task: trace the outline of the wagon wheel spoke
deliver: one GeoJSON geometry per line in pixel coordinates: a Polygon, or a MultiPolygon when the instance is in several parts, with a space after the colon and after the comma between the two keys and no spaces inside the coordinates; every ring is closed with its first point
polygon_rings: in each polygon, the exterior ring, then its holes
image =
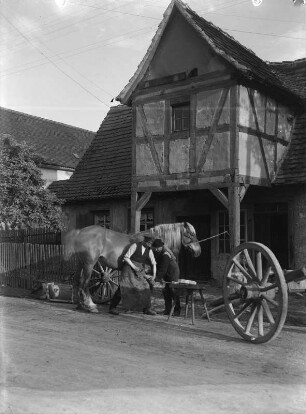
{"type": "Polygon", "coordinates": [[[261,294],[264,299],[268,302],[272,304],[273,306],[278,307],[279,305],[279,303],[263,293],[261,294]]]}
{"type": "Polygon", "coordinates": [[[260,282],[262,279],[262,256],[261,252],[257,252],[256,255],[256,261],[257,273],[257,277],[259,280],[260,282]]]}
{"type": "Polygon", "coordinates": [[[256,271],[254,267],[253,263],[250,257],[249,253],[247,249],[244,249],[243,252],[247,262],[249,268],[254,277],[256,277],[256,271]]]}
{"type": "Polygon", "coordinates": [[[245,284],[245,282],[241,281],[238,279],[234,277],[228,276],[227,275],[227,279],[228,279],[234,282],[239,284],[240,285],[244,286],[245,284]]]}
{"type": "Polygon", "coordinates": [[[250,281],[254,280],[253,279],[252,277],[244,268],[238,261],[236,258],[233,258],[233,261],[237,267],[246,278],[250,281]]]}
{"type": "Polygon", "coordinates": [[[264,274],[261,284],[261,286],[265,286],[267,282],[269,277],[272,270],[272,267],[270,266],[268,266],[264,274]]]}
{"type": "Polygon", "coordinates": [[[247,242],[235,248],[228,261],[223,280],[223,293],[224,305],[230,321],[237,332],[243,339],[255,343],[262,343],[270,341],[277,337],[281,330],[285,321],[287,312],[288,300],[287,285],[281,268],[276,258],[271,250],[262,244],[254,242],[247,242]]]}
{"type": "Polygon", "coordinates": [[[245,329],[245,333],[248,335],[250,335],[250,331],[252,327],[255,316],[257,312],[257,307],[255,306],[253,306],[252,312],[247,322],[246,328],[245,329]]]}
{"type": "Polygon", "coordinates": [[[259,305],[258,303],[258,335],[262,336],[264,335],[263,318],[263,308],[260,303],[259,305]]]}
{"type": "Polygon", "coordinates": [[[275,324],[275,321],[273,316],[267,303],[265,299],[262,299],[262,305],[265,312],[267,316],[269,321],[271,324],[275,324]]]}
{"type": "Polygon", "coordinates": [[[244,304],[240,311],[236,314],[235,315],[234,319],[237,319],[245,313],[251,305],[251,302],[248,302],[244,304]]]}
{"type": "Polygon", "coordinates": [[[90,285],[89,287],[92,298],[95,303],[106,303],[110,301],[118,287],[118,281],[119,275],[118,271],[103,265],[98,261],[95,265],[93,270],[91,279],[89,283],[90,285]]]}

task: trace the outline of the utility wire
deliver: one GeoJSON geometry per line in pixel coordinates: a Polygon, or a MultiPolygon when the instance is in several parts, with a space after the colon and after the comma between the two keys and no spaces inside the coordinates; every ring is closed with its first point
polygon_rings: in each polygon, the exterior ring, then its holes
{"type": "Polygon", "coordinates": [[[35,49],[42,55],[54,66],[63,74],[76,84],[82,89],[95,98],[103,104],[109,108],[110,106],[103,101],[87,89],[81,84],[64,71],[55,63],[30,40],[2,13],[0,13],[5,20],[23,37],[31,44],[34,49],[35,49]]]}
{"type": "MultiPolygon", "coordinates": [[[[135,16],[139,17],[143,17],[143,15],[123,12],[118,10],[121,6],[116,7],[111,9],[107,9],[92,5],[88,5],[83,3],[70,3],[68,4],[75,5],[81,5],[84,7],[88,7],[96,9],[100,9],[105,10],[103,13],[99,13],[89,17],[81,19],[80,21],[74,22],[47,32],[46,37],[53,33],[65,30],[71,26],[76,26],[79,22],[83,23],[89,20],[94,19],[102,15],[113,12],[122,14],[126,14],[135,16]]],[[[229,7],[238,5],[249,0],[238,1],[236,0],[232,0],[232,2],[226,5],[216,9],[217,10],[221,10],[229,7]]],[[[18,47],[22,45],[22,43],[18,43],[14,48],[10,48],[9,52],[13,53],[18,47]]],[[[69,32],[52,38],[50,39],[53,40],[63,36],[65,36],[72,32],[69,32]]],[[[29,33],[33,33],[40,29],[35,29],[32,31],[23,32],[26,34],[29,33]]],[[[159,18],[150,17],[156,20],[161,20],[159,18]]],[[[105,20],[101,21],[104,23],[112,18],[105,20]]],[[[72,31],[73,33],[76,29],[72,31]]]]}
{"type": "MultiPolygon", "coordinates": [[[[64,58],[59,57],[60,61],[61,61],[67,66],[71,68],[71,69],[93,85],[101,90],[112,98],[113,98],[113,94],[111,94],[105,90],[99,85],[98,85],[94,82],[86,77],[85,75],[80,72],[73,66],[63,59],[64,58]]],[[[54,53],[43,41],[39,40],[36,39],[36,43],[38,41],[44,48],[48,50],[53,53],[54,53]]],[[[20,26],[21,24],[22,26],[22,21],[21,23],[19,19],[20,26]]],[[[35,40],[34,38],[33,40],[35,40]]]]}
{"type": "Polygon", "coordinates": [[[234,14],[218,13],[219,12],[209,11],[206,13],[212,14],[229,17],[235,17],[239,18],[255,20],[264,21],[273,21],[283,23],[288,23],[305,24],[305,20],[304,22],[300,21],[296,21],[284,20],[268,18],[257,17],[251,16],[251,17],[234,14]]]}
{"type": "MultiPolygon", "coordinates": [[[[81,48],[73,49],[79,51],[74,53],[69,52],[68,56],[63,56],[66,58],[75,56],[103,47],[112,45],[122,41],[123,39],[119,39],[114,41],[110,41],[115,38],[110,38],[108,43],[95,42],[92,44],[86,46],[86,50],[83,48],[79,49],[81,48]],[[90,47],[90,49],[87,48],[90,47]]],[[[37,67],[47,64],[49,63],[44,61],[46,59],[41,59],[32,63],[35,63],[30,65],[32,66],[25,67],[22,65],[20,70],[12,72],[4,73],[0,76],[0,78],[23,72],[24,70],[28,70],[37,67]]],[[[132,38],[149,33],[157,26],[151,26],[150,29],[142,33],[138,33],[145,29],[143,28],[139,29],[128,32],[119,36],[120,37],[124,37],[124,39],[129,39],[132,38]],[[134,36],[126,36],[131,33],[134,33],[137,32],[134,36]]],[[[50,57],[52,58],[56,57],[60,59],[62,54],[67,54],[67,52],[62,52],[50,57]]]]}

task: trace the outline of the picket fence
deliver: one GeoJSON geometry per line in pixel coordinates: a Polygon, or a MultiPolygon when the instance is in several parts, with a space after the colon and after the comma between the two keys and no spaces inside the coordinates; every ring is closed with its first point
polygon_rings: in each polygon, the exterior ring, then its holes
{"type": "Polygon", "coordinates": [[[44,244],[54,244],[61,245],[61,232],[52,230],[45,228],[34,228],[32,229],[6,230],[0,229],[0,243],[21,243],[44,244]]]}
{"type": "Polygon", "coordinates": [[[0,280],[1,286],[8,286],[14,288],[32,289],[33,280],[38,280],[42,281],[67,283],[73,276],[76,266],[76,258],[72,256],[69,260],[65,260],[64,255],[65,246],[61,245],[20,243],[0,243],[0,280]]]}

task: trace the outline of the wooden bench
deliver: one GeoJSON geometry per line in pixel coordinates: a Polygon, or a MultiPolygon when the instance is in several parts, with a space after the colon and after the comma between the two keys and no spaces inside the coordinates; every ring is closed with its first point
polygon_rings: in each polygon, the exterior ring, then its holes
{"type": "MultiPolygon", "coordinates": [[[[201,299],[204,311],[206,314],[208,321],[210,321],[209,313],[207,309],[206,303],[203,292],[205,288],[205,284],[198,283],[194,285],[193,284],[175,283],[170,283],[170,287],[175,290],[176,295],[185,297],[185,318],[187,318],[189,305],[191,305],[191,312],[192,324],[195,325],[195,305],[194,301],[196,292],[199,292],[201,299]]],[[[175,306],[175,301],[174,299],[172,306],[169,316],[167,321],[169,321],[173,314],[175,306]]]]}

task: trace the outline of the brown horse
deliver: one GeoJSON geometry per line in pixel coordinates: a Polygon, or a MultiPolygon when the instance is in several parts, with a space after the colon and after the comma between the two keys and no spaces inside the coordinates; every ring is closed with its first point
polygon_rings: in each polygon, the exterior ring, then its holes
{"type": "MultiPolygon", "coordinates": [[[[65,256],[67,260],[75,252],[77,260],[77,268],[74,279],[74,291],[79,304],[78,307],[90,312],[97,312],[97,307],[92,300],[89,291],[89,283],[94,266],[101,256],[105,265],[116,270],[121,267],[124,254],[132,243],[143,239],[143,233],[132,235],[125,234],[113,231],[97,225],[92,225],[79,230],[73,230],[66,235],[65,242],[65,256]]],[[[194,227],[190,223],[184,222],[185,223],[161,224],[154,227],[150,230],[154,237],[162,239],[167,247],[173,251],[177,257],[182,246],[186,247],[194,257],[198,257],[201,253],[201,248],[198,242],[194,227]]]]}

